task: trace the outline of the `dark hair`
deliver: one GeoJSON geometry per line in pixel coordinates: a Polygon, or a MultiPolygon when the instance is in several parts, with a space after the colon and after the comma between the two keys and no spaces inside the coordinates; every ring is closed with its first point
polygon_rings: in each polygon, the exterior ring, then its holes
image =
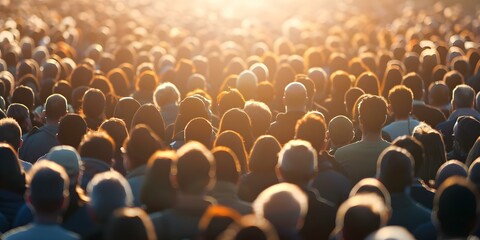
{"type": "Polygon", "coordinates": [[[445,152],[445,147],[441,133],[436,130],[425,124],[421,124],[414,129],[413,136],[422,143],[425,153],[425,159],[424,163],[420,168],[418,176],[424,180],[427,181],[434,179],[438,169],[447,160],[445,152]]]}
{"type": "Polygon", "coordinates": [[[224,113],[233,108],[243,108],[245,104],[245,100],[240,92],[236,89],[230,89],[230,90],[219,93],[217,97],[219,116],[222,117],[224,113]]]}
{"type": "Polygon", "coordinates": [[[388,67],[384,76],[382,83],[382,96],[387,97],[389,92],[393,87],[401,84],[403,76],[402,70],[397,66],[393,65],[389,67],[388,67]]]}
{"type": "Polygon", "coordinates": [[[26,128],[27,126],[27,122],[31,121],[30,120],[30,116],[28,108],[25,105],[17,103],[13,103],[8,106],[6,113],[7,117],[13,118],[20,126],[22,130],[22,134],[27,133],[30,129],[26,128]]]}
{"type": "Polygon", "coordinates": [[[238,159],[235,154],[232,150],[226,147],[220,146],[221,147],[216,147],[211,151],[215,159],[216,169],[216,175],[217,181],[223,181],[230,182],[236,184],[240,176],[240,167],[238,159]]]}
{"type": "Polygon", "coordinates": [[[214,147],[222,146],[230,148],[236,155],[239,160],[240,165],[242,174],[247,172],[248,170],[248,163],[247,152],[245,148],[243,140],[241,136],[241,135],[236,132],[229,130],[227,130],[223,132],[218,134],[214,142],[214,147]]]}
{"type": "Polygon", "coordinates": [[[412,111],[413,103],[413,94],[411,90],[404,86],[400,85],[396,86],[390,90],[388,95],[388,99],[392,108],[393,112],[396,117],[408,117],[411,111],[412,111]]]}
{"type": "Polygon", "coordinates": [[[130,130],[132,120],[136,112],[140,107],[140,103],[136,100],[130,97],[125,97],[120,99],[116,105],[113,116],[116,118],[122,119],[125,123],[127,130],[130,130]]]}
{"type": "Polygon", "coordinates": [[[210,152],[202,145],[197,142],[189,142],[184,145],[177,151],[178,159],[175,163],[174,166],[176,178],[178,184],[178,188],[182,193],[197,195],[204,193],[208,189],[208,185],[210,184],[212,179],[215,179],[215,162],[210,152]]]}
{"type": "Polygon", "coordinates": [[[249,117],[243,109],[233,108],[224,113],[220,121],[218,132],[219,134],[227,130],[231,130],[236,132],[241,135],[244,141],[245,147],[249,152],[253,144],[253,136],[252,132],[251,121],[249,117]]]}
{"type": "Polygon", "coordinates": [[[179,108],[179,113],[175,121],[174,130],[174,135],[184,130],[187,123],[191,120],[198,117],[202,117],[206,119],[209,118],[207,110],[204,104],[200,98],[193,96],[187,97],[181,101],[179,108]]]}
{"type": "Polygon", "coordinates": [[[147,125],[142,124],[138,124],[130,131],[130,135],[125,141],[123,146],[125,150],[128,157],[129,163],[129,169],[134,169],[142,165],[147,163],[149,158],[158,150],[162,149],[163,147],[161,140],[147,125]]]}
{"type": "Polygon", "coordinates": [[[185,128],[184,132],[185,142],[193,141],[197,141],[203,144],[206,148],[211,148],[213,140],[213,128],[210,122],[204,118],[198,117],[200,118],[195,118],[188,122],[188,123],[185,128]]]}
{"type": "Polygon", "coordinates": [[[438,81],[434,82],[432,82],[429,87],[429,104],[436,106],[446,105],[450,103],[450,97],[451,93],[448,87],[445,83],[438,81]]]}
{"type": "Polygon", "coordinates": [[[445,74],[443,78],[443,82],[447,85],[451,93],[455,88],[455,87],[459,85],[464,84],[464,78],[462,74],[455,70],[451,70],[445,74]]]}
{"type": "Polygon", "coordinates": [[[363,125],[363,130],[368,131],[377,132],[381,130],[386,120],[387,114],[387,105],[385,99],[382,97],[370,95],[367,94],[361,101],[358,106],[359,116],[360,123],[363,125]]]}
{"type": "Polygon", "coordinates": [[[53,94],[48,97],[46,102],[45,105],[45,114],[47,118],[47,119],[56,120],[60,120],[60,118],[67,114],[67,102],[65,98],[62,95],[58,94],[53,94]]]}
{"type": "Polygon", "coordinates": [[[406,86],[408,88],[412,91],[414,99],[418,100],[422,99],[424,91],[424,82],[422,78],[419,74],[413,72],[405,75],[402,80],[402,85],[406,86]]]}
{"type": "Polygon", "coordinates": [[[115,92],[117,96],[125,97],[129,95],[130,93],[130,83],[128,80],[127,76],[122,68],[114,68],[108,72],[107,77],[112,85],[115,92]]]}
{"type": "Polygon", "coordinates": [[[377,175],[379,180],[384,184],[387,189],[391,194],[395,193],[399,193],[403,192],[406,187],[410,186],[413,180],[413,172],[414,164],[413,159],[411,155],[407,150],[397,147],[389,147],[381,153],[378,159],[377,166],[377,175]]]}
{"type": "Polygon", "coordinates": [[[72,86],[72,90],[80,86],[89,86],[91,81],[93,80],[94,75],[94,71],[91,67],[86,64],[81,64],[75,68],[72,72],[69,78],[69,82],[70,82],[72,86]]]}
{"type": "Polygon", "coordinates": [[[53,93],[57,93],[65,97],[69,103],[71,102],[72,92],[72,88],[69,82],[65,80],[60,80],[54,84],[52,91],[53,93]]]}
{"type": "Polygon", "coordinates": [[[208,207],[205,212],[202,216],[199,222],[199,239],[210,240],[218,239],[222,239],[223,233],[229,226],[233,224],[241,218],[240,213],[228,207],[220,205],[213,205],[208,207]]]}
{"type": "Polygon", "coordinates": [[[0,189],[1,189],[13,192],[23,196],[26,189],[26,182],[25,175],[18,159],[16,151],[13,147],[9,145],[4,143],[0,143],[0,189]]]}
{"type": "Polygon", "coordinates": [[[379,85],[379,81],[377,77],[374,73],[370,72],[364,72],[357,78],[355,83],[355,87],[358,87],[365,91],[365,93],[375,95],[379,95],[380,93],[379,89],[380,89],[379,85]]]}
{"type": "Polygon", "coordinates": [[[12,118],[3,118],[5,119],[0,119],[0,142],[4,142],[8,144],[14,148],[16,153],[20,147],[20,146],[22,139],[22,132],[20,127],[18,123],[12,118]]]}
{"type": "Polygon", "coordinates": [[[396,139],[392,143],[393,146],[396,146],[402,148],[406,150],[412,155],[414,162],[414,170],[415,176],[419,176],[419,174],[420,170],[424,163],[425,159],[424,149],[423,145],[420,141],[415,138],[411,136],[401,136],[396,139]]]}
{"type": "Polygon", "coordinates": [[[105,112],[106,101],[104,93],[98,89],[92,88],[88,90],[84,93],[83,100],[82,99],[83,104],[82,106],[83,114],[87,117],[96,119],[102,117],[102,116],[105,112]]]}
{"type": "Polygon", "coordinates": [[[348,113],[349,117],[353,117],[354,116],[355,108],[354,110],[355,104],[360,97],[366,93],[361,89],[356,87],[351,87],[345,94],[344,99],[347,115],[348,113]]]}
{"type": "Polygon", "coordinates": [[[266,104],[271,104],[274,99],[275,95],[274,91],[274,87],[271,82],[265,81],[257,84],[257,100],[266,104]]]}
{"type": "Polygon", "coordinates": [[[33,90],[30,87],[26,86],[19,86],[14,90],[11,98],[11,102],[14,103],[19,103],[25,105],[28,109],[32,111],[34,107],[35,103],[35,99],[33,90]]]}
{"type": "Polygon", "coordinates": [[[145,204],[149,213],[157,212],[171,207],[174,205],[176,198],[176,191],[170,180],[171,170],[172,165],[177,159],[176,153],[172,151],[158,151],[151,156],[151,157],[148,161],[148,168],[142,188],[140,198],[141,198],[141,202],[145,204]]]}
{"type": "Polygon", "coordinates": [[[138,109],[133,117],[131,125],[132,130],[136,125],[140,124],[144,124],[148,126],[161,140],[165,139],[165,125],[162,116],[156,107],[152,104],[145,104],[138,109]]]}
{"type": "Polygon", "coordinates": [[[156,240],[155,230],[153,225],[149,217],[142,209],[138,208],[122,208],[116,210],[107,225],[105,229],[105,240],[128,240],[132,239],[143,240],[156,240]]]}
{"type": "Polygon", "coordinates": [[[62,118],[59,124],[57,137],[60,144],[64,145],[68,145],[73,147],[78,148],[81,141],[83,137],[88,131],[87,125],[84,119],[80,116],[76,114],[68,114],[62,118]]]}
{"type": "Polygon", "coordinates": [[[136,83],[136,87],[137,91],[140,90],[146,91],[153,92],[158,83],[158,79],[154,71],[148,70],[150,71],[145,71],[140,74],[137,78],[136,83]]]}
{"type": "Polygon", "coordinates": [[[317,152],[317,153],[321,151],[325,144],[326,126],[325,119],[315,114],[307,114],[297,121],[295,128],[295,139],[300,139],[305,140],[311,143],[314,148],[317,152]]]}
{"type": "Polygon", "coordinates": [[[86,134],[83,138],[79,146],[79,153],[82,158],[85,157],[97,159],[102,161],[110,165],[112,164],[112,159],[114,155],[115,149],[115,144],[112,138],[108,134],[104,132],[93,131],[86,134]]]}
{"type": "Polygon", "coordinates": [[[123,144],[123,143],[128,136],[128,132],[126,128],[125,122],[121,119],[117,118],[111,118],[106,120],[100,125],[99,130],[103,130],[104,131],[114,140],[116,148],[115,152],[119,151],[123,144]]]}
{"type": "Polygon", "coordinates": [[[335,71],[337,72],[333,72],[330,76],[330,80],[332,88],[331,90],[332,92],[332,98],[337,98],[341,99],[344,98],[345,94],[350,88],[352,84],[351,78],[350,77],[348,73],[343,71],[335,71]]]}
{"type": "Polygon", "coordinates": [[[258,138],[255,142],[250,153],[249,158],[250,158],[249,165],[250,171],[255,172],[275,172],[275,168],[278,163],[278,154],[281,150],[281,146],[279,142],[278,142],[276,138],[270,135],[263,135],[258,138]]]}

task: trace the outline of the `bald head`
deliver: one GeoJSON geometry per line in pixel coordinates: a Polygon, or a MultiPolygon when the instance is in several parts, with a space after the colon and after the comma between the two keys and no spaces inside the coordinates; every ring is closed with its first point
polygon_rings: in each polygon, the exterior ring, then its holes
{"type": "Polygon", "coordinates": [[[450,160],[441,165],[437,172],[435,182],[435,188],[437,188],[438,189],[441,185],[446,180],[450,177],[454,176],[467,177],[467,167],[461,162],[457,160],[450,160]]]}
{"type": "Polygon", "coordinates": [[[45,113],[48,121],[54,121],[58,122],[59,121],[61,117],[65,116],[67,112],[67,100],[62,95],[58,94],[53,94],[47,98],[45,105],[45,113]]]}
{"type": "Polygon", "coordinates": [[[382,182],[390,193],[402,193],[409,186],[410,186],[413,180],[413,169],[414,165],[413,158],[409,152],[404,149],[397,147],[389,147],[385,149],[379,157],[377,165],[377,175],[378,179],[382,182]]]}
{"type": "Polygon", "coordinates": [[[284,103],[286,107],[287,111],[305,111],[307,102],[307,91],[304,85],[298,82],[292,82],[285,87],[284,94],[284,103]]]}

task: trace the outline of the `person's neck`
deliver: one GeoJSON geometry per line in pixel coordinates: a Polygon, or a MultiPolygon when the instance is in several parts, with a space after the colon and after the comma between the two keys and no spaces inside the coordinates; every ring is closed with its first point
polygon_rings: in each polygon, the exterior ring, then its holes
{"type": "Polygon", "coordinates": [[[61,219],[60,214],[56,213],[54,214],[36,215],[34,222],[39,224],[46,225],[60,224],[62,220],[61,219]]]}
{"type": "Polygon", "coordinates": [[[399,121],[408,120],[409,118],[408,114],[407,116],[399,116],[395,115],[394,119],[396,120],[394,121],[399,121]]]}
{"type": "Polygon", "coordinates": [[[296,111],[301,112],[306,112],[306,106],[286,106],[285,108],[286,112],[292,112],[296,111]]]}
{"type": "Polygon", "coordinates": [[[57,125],[59,124],[59,120],[57,119],[46,119],[46,125],[57,125]]]}
{"type": "Polygon", "coordinates": [[[362,135],[362,141],[367,142],[377,142],[383,140],[383,138],[381,136],[381,132],[363,132],[362,135]]]}

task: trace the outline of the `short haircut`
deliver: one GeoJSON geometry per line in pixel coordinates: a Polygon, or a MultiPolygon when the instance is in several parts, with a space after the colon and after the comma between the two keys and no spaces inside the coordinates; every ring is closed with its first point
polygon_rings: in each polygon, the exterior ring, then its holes
{"type": "Polygon", "coordinates": [[[400,136],[392,142],[392,145],[395,146],[402,148],[408,151],[412,156],[414,161],[414,166],[415,164],[414,170],[415,176],[418,176],[420,169],[423,165],[425,160],[425,156],[423,144],[418,140],[415,138],[411,136],[400,136]]]}
{"type": "Polygon", "coordinates": [[[103,161],[108,164],[112,164],[112,159],[114,155],[115,149],[115,144],[113,140],[107,133],[99,131],[93,131],[86,134],[83,138],[79,146],[79,153],[82,158],[92,158],[103,161]]]}
{"type": "Polygon", "coordinates": [[[410,153],[406,150],[395,146],[392,146],[385,149],[380,155],[377,162],[377,177],[385,186],[391,194],[396,193],[402,193],[405,189],[407,187],[411,185],[413,180],[414,175],[413,170],[414,166],[414,162],[413,158],[410,153]]]}
{"type": "Polygon", "coordinates": [[[217,97],[218,109],[218,110],[220,114],[219,118],[220,117],[227,111],[230,109],[235,108],[243,108],[245,104],[245,100],[242,94],[236,89],[230,89],[230,90],[219,93],[217,97]]]}
{"type": "Polygon", "coordinates": [[[226,147],[221,146],[219,147],[215,147],[212,151],[215,160],[216,170],[216,177],[217,181],[223,181],[230,182],[236,184],[240,176],[240,166],[239,161],[234,152],[230,149],[226,147]]]}
{"type": "Polygon", "coordinates": [[[307,91],[305,87],[302,83],[296,82],[291,82],[285,87],[284,92],[284,101],[286,106],[305,106],[307,102],[307,91]]]}
{"type": "Polygon", "coordinates": [[[463,84],[456,86],[454,90],[453,91],[453,95],[452,100],[455,107],[456,108],[470,108],[472,107],[475,100],[475,91],[470,86],[463,84]]]}
{"type": "Polygon", "coordinates": [[[140,208],[122,208],[116,210],[106,226],[104,235],[106,240],[115,240],[138,239],[146,239],[151,240],[156,239],[155,233],[155,229],[152,222],[147,214],[140,208]]]}
{"type": "Polygon", "coordinates": [[[363,131],[371,131],[376,132],[381,130],[386,120],[387,114],[387,104],[384,98],[382,97],[371,95],[366,95],[360,102],[358,106],[359,116],[360,122],[363,126],[363,131]]]}
{"type": "Polygon", "coordinates": [[[30,199],[31,203],[37,214],[49,214],[58,213],[61,209],[65,199],[69,194],[68,185],[69,187],[69,178],[63,167],[50,161],[44,160],[43,160],[37,162],[28,173],[30,199]]]}
{"type": "Polygon", "coordinates": [[[342,99],[347,91],[348,91],[352,84],[352,81],[348,73],[344,71],[334,71],[330,77],[331,84],[332,88],[332,96],[335,97],[342,99]]]}
{"type": "Polygon", "coordinates": [[[459,177],[451,177],[444,182],[437,191],[435,195],[433,213],[438,222],[440,232],[446,236],[453,238],[467,238],[476,226],[477,217],[479,213],[479,195],[474,185],[466,179],[459,177]]]}
{"type": "Polygon", "coordinates": [[[330,141],[335,145],[344,145],[350,143],[354,137],[354,129],[352,121],[347,117],[342,115],[339,115],[331,119],[328,125],[328,129],[330,141]]]}
{"type": "Polygon", "coordinates": [[[105,112],[106,100],[104,93],[98,89],[94,88],[91,88],[84,93],[82,103],[83,101],[82,109],[85,116],[92,118],[97,118],[101,116],[105,112]]]}
{"type": "Polygon", "coordinates": [[[394,114],[398,117],[407,117],[410,113],[412,110],[413,99],[413,95],[412,91],[408,88],[404,86],[400,85],[401,86],[396,86],[389,91],[388,98],[394,114]]]}
{"type": "Polygon", "coordinates": [[[172,172],[176,177],[178,185],[180,191],[186,194],[191,194],[198,195],[203,193],[210,188],[215,178],[215,171],[216,171],[214,158],[211,152],[198,142],[193,141],[187,143],[177,151],[178,159],[172,167],[172,172]]]}
{"type": "Polygon", "coordinates": [[[391,207],[391,196],[390,194],[382,182],[375,178],[364,178],[354,185],[350,192],[349,197],[351,197],[362,194],[370,194],[372,193],[377,195],[384,200],[385,205],[389,208],[391,207]]]}
{"type": "Polygon", "coordinates": [[[77,149],[83,137],[88,131],[87,125],[84,119],[80,115],[74,114],[68,114],[62,118],[59,124],[57,136],[58,141],[63,145],[68,145],[73,147],[77,149]]]}
{"type": "Polygon", "coordinates": [[[25,105],[29,110],[33,110],[35,103],[35,96],[33,91],[30,87],[21,85],[14,90],[11,98],[11,102],[14,103],[19,103],[25,105]]]}
{"type": "Polygon", "coordinates": [[[251,119],[252,129],[253,134],[255,138],[266,133],[270,125],[272,118],[272,114],[270,108],[265,103],[256,101],[249,100],[245,104],[244,110],[251,119]]]}
{"type": "Polygon", "coordinates": [[[153,98],[154,103],[157,107],[161,107],[166,105],[168,104],[179,103],[180,101],[180,93],[176,86],[172,83],[168,82],[165,82],[161,84],[155,89],[154,96],[154,100],[153,98]]]}
{"type": "Polygon", "coordinates": [[[271,222],[278,231],[285,230],[300,229],[301,223],[306,215],[308,206],[308,200],[306,195],[298,186],[288,183],[279,183],[268,188],[261,192],[252,204],[256,217],[264,218],[271,222]]]}
{"type": "Polygon", "coordinates": [[[128,134],[125,122],[121,119],[117,118],[111,118],[106,120],[100,125],[99,130],[103,130],[104,131],[110,135],[114,141],[117,149],[120,149],[123,144],[124,140],[128,137],[128,134]]]}
{"type": "Polygon", "coordinates": [[[131,131],[129,137],[125,141],[123,147],[128,157],[129,169],[134,169],[144,164],[147,164],[149,158],[158,150],[162,149],[161,139],[147,126],[143,124],[137,124],[131,131]]]}
{"type": "Polygon", "coordinates": [[[67,100],[62,95],[58,94],[51,94],[47,99],[45,105],[45,112],[47,119],[55,120],[59,120],[62,117],[67,113],[67,100]]]}
{"type": "Polygon", "coordinates": [[[87,192],[90,199],[89,203],[92,207],[95,213],[95,217],[101,222],[106,222],[116,209],[133,205],[133,197],[131,188],[126,179],[120,174],[114,171],[106,171],[108,172],[97,173],[92,179],[87,186],[87,192]]]}
{"type": "Polygon", "coordinates": [[[291,140],[284,145],[279,154],[279,159],[278,165],[282,174],[282,176],[287,182],[298,183],[308,182],[313,175],[317,172],[318,168],[317,157],[317,151],[313,148],[309,142],[302,140],[291,140]]]}
{"type": "Polygon", "coordinates": [[[443,81],[452,92],[455,88],[457,86],[465,83],[463,75],[459,72],[455,70],[453,70],[446,73],[443,78],[443,81]]]}
{"type": "Polygon", "coordinates": [[[314,148],[316,152],[320,152],[325,144],[326,126],[324,118],[321,117],[315,114],[307,114],[297,121],[295,128],[295,139],[301,139],[309,142],[314,148]]]}
{"type": "Polygon", "coordinates": [[[408,88],[412,91],[414,99],[418,100],[422,99],[424,91],[424,83],[422,77],[418,74],[414,72],[412,72],[405,75],[402,80],[402,85],[406,86],[408,88]]]}
{"type": "Polygon", "coordinates": [[[158,80],[158,78],[154,71],[148,70],[147,71],[143,71],[137,78],[136,83],[136,89],[139,90],[148,91],[153,92],[153,89],[157,86],[158,80]]]}
{"type": "Polygon", "coordinates": [[[0,142],[4,142],[12,146],[15,150],[17,152],[20,147],[20,146],[22,139],[22,132],[20,127],[18,123],[12,118],[3,118],[5,119],[0,119],[0,142]]]}
{"type": "Polygon", "coordinates": [[[21,126],[25,126],[26,121],[28,121],[30,117],[29,112],[29,110],[25,105],[17,103],[13,103],[9,105],[6,112],[7,117],[11,117],[12,118],[21,126]]]}
{"type": "Polygon", "coordinates": [[[210,122],[204,118],[200,117],[193,119],[189,121],[185,127],[184,133],[185,141],[186,142],[193,141],[197,141],[203,144],[206,148],[211,148],[213,140],[213,128],[210,122]]]}
{"type": "Polygon", "coordinates": [[[455,176],[465,177],[465,179],[468,175],[468,171],[467,166],[463,163],[457,160],[449,160],[444,163],[438,168],[437,173],[435,177],[435,186],[433,186],[437,189],[449,178],[455,176]]]}

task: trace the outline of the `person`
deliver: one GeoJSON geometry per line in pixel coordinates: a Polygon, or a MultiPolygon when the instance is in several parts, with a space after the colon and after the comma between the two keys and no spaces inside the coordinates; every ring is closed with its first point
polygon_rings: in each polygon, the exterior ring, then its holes
{"type": "Polygon", "coordinates": [[[242,136],[238,133],[231,130],[227,130],[217,135],[213,145],[214,147],[223,146],[229,148],[234,152],[237,157],[239,161],[241,172],[242,174],[246,174],[249,169],[248,163],[249,161],[249,157],[247,152],[245,146],[242,136]]]}
{"type": "Polygon", "coordinates": [[[110,171],[112,166],[113,158],[115,147],[113,139],[105,132],[88,132],[84,137],[81,142],[79,146],[79,153],[81,157],[82,165],[82,170],[81,175],[80,186],[85,190],[87,186],[90,181],[96,174],[107,171],[110,171]]]}
{"type": "Polygon", "coordinates": [[[198,226],[200,219],[210,205],[215,204],[215,200],[206,196],[206,193],[212,188],[215,181],[215,162],[212,153],[201,144],[193,141],[184,145],[177,151],[178,159],[172,167],[174,179],[178,187],[178,200],[174,207],[167,210],[151,216],[158,239],[177,239],[194,238],[198,236],[199,232],[198,226]]]}
{"type": "Polygon", "coordinates": [[[212,148],[215,132],[210,122],[204,118],[198,117],[200,118],[195,118],[189,121],[185,127],[184,134],[185,143],[186,142],[193,141],[197,141],[203,144],[208,148],[212,148]]]}
{"type": "Polygon", "coordinates": [[[274,228],[271,223],[267,220],[263,218],[259,218],[252,214],[244,216],[239,220],[235,223],[230,224],[230,225],[219,238],[221,240],[248,240],[252,239],[273,240],[278,240],[278,236],[274,228]]]}
{"type": "Polygon", "coordinates": [[[22,130],[22,133],[25,134],[31,131],[32,127],[32,121],[30,118],[30,114],[29,110],[25,105],[17,103],[13,103],[8,106],[6,113],[7,117],[9,117],[15,119],[20,126],[22,130]]]}
{"type": "Polygon", "coordinates": [[[352,83],[351,79],[348,73],[344,71],[334,71],[330,76],[330,82],[332,87],[331,94],[331,98],[327,99],[322,105],[327,109],[330,114],[332,118],[339,115],[347,115],[347,110],[345,105],[344,98],[346,93],[349,89],[351,87],[352,83]]]}
{"type": "Polygon", "coordinates": [[[294,130],[297,120],[301,118],[306,113],[307,95],[306,88],[300,83],[296,82],[292,82],[286,86],[284,92],[284,96],[285,112],[278,114],[275,121],[271,124],[269,129],[267,133],[273,136],[278,140],[280,144],[284,144],[290,140],[294,138],[294,130]]]}
{"type": "Polygon", "coordinates": [[[466,163],[468,155],[478,137],[480,137],[480,121],[472,117],[468,116],[462,116],[458,118],[453,130],[454,135],[453,150],[447,153],[447,159],[453,159],[458,160],[464,163],[466,163]]]}
{"type": "Polygon", "coordinates": [[[132,97],[136,100],[142,105],[152,103],[154,99],[153,97],[154,95],[154,90],[158,83],[158,78],[156,74],[151,70],[147,70],[138,74],[136,81],[136,90],[132,95],[132,97]]]}
{"type": "Polygon", "coordinates": [[[332,234],[336,239],[348,240],[353,239],[363,239],[375,231],[385,226],[386,226],[389,216],[389,211],[383,200],[379,196],[372,193],[362,193],[362,194],[354,196],[345,201],[340,207],[336,215],[336,226],[332,234]]]}
{"type": "Polygon", "coordinates": [[[141,124],[147,125],[156,135],[158,137],[163,141],[165,138],[165,127],[162,115],[160,113],[156,107],[153,104],[147,103],[141,106],[135,113],[132,119],[130,129],[134,129],[136,125],[141,124]]]}
{"type": "Polygon", "coordinates": [[[141,207],[141,201],[140,197],[141,193],[141,188],[145,180],[145,176],[147,171],[147,163],[151,156],[158,150],[162,149],[161,139],[147,126],[143,124],[137,124],[131,131],[128,138],[125,141],[123,146],[124,160],[124,164],[127,171],[126,178],[131,187],[134,198],[134,206],[141,207]]]}
{"type": "Polygon", "coordinates": [[[391,196],[392,215],[387,225],[396,225],[403,226],[412,233],[417,227],[429,221],[431,212],[412,199],[408,193],[410,187],[412,183],[414,174],[414,160],[410,153],[404,149],[392,146],[393,147],[386,148],[378,158],[377,178],[385,185],[391,196]]]}
{"type": "Polygon", "coordinates": [[[15,150],[8,144],[4,143],[0,143],[0,162],[1,166],[0,177],[0,214],[5,221],[0,223],[0,231],[5,232],[11,229],[16,215],[21,208],[25,201],[23,196],[26,190],[26,183],[25,174],[22,168],[19,164],[19,161],[15,150]]]}
{"type": "Polygon", "coordinates": [[[239,198],[248,202],[253,202],[262,191],[271,186],[280,183],[276,174],[276,168],[278,161],[278,154],[281,149],[280,143],[272,136],[268,135],[264,135],[259,137],[255,142],[249,156],[249,172],[241,177],[239,185],[238,194],[239,198]]]}
{"type": "MultiPolygon", "coordinates": [[[[10,118],[3,118],[5,119],[0,119],[0,142],[3,142],[8,144],[13,147],[14,151],[18,159],[18,151],[22,145],[23,144],[22,137],[22,132],[21,128],[17,122],[14,119],[10,118]]],[[[23,160],[19,159],[18,161],[20,162],[22,167],[26,172],[29,171],[32,166],[32,164],[23,160]]]]}
{"type": "Polygon", "coordinates": [[[87,90],[83,96],[82,101],[82,112],[84,116],[85,121],[89,129],[96,131],[100,125],[105,119],[105,115],[106,99],[104,93],[98,89],[94,88],[90,88],[92,89],[87,90]]]}
{"type": "Polygon", "coordinates": [[[62,228],[59,221],[62,211],[65,209],[68,197],[68,193],[69,179],[64,169],[60,166],[52,162],[44,161],[38,161],[29,173],[30,177],[29,184],[30,188],[27,192],[27,200],[32,208],[35,215],[35,221],[28,225],[10,230],[1,237],[6,240],[27,239],[62,239],[69,240],[80,239],[79,236],[62,228]]]}
{"type": "Polygon", "coordinates": [[[396,86],[389,91],[388,99],[389,101],[389,108],[395,120],[381,129],[387,133],[392,140],[405,135],[410,136],[413,132],[414,128],[420,124],[420,122],[410,116],[412,110],[413,94],[410,89],[404,86],[396,86]]]}
{"type": "Polygon", "coordinates": [[[131,125],[134,115],[141,105],[138,101],[130,97],[124,97],[119,99],[118,103],[116,104],[114,112],[113,117],[121,119],[124,121],[128,131],[130,130],[131,125]]]}
{"type": "Polygon", "coordinates": [[[349,144],[350,144],[354,137],[355,132],[354,131],[354,127],[352,121],[347,117],[342,115],[338,115],[330,120],[328,124],[327,136],[329,148],[328,152],[330,155],[334,155],[337,149],[349,144]]]}
{"type": "Polygon", "coordinates": [[[146,240],[156,240],[155,231],[152,223],[148,216],[142,209],[138,208],[120,208],[115,211],[112,219],[108,223],[105,230],[105,240],[127,240],[131,239],[146,240]]]}
{"type": "Polygon", "coordinates": [[[272,113],[269,107],[265,103],[257,101],[250,100],[245,102],[244,110],[247,114],[251,120],[253,138],[256,139],[260,136],[266,134],[270,125],[272,117],[272,113]]]}
{"type": "Polygon", "coordinates": [[[467,178],[468,174],[468,170],[467,166],[463,163],[457,160],[450,160],[441,165],[437,172],[435,180],[435,186],[434,184],[435,189],[438,189],[443,183],[445,181],[449,178],[453,176],[457,176],[467,178]]]}
{"type": "Polygon", "coordinates": [[[210,240],[214,240],[219,239],[225,230],[231,225],[241,219],[241,214],[237,212],[233,209],[219,204],[210,206],[205,212],[200,220],[199,225],[199,234],[198,239],[210,240]]]}
{"type": "Polygon", "coordinates": [[[57,138],[60,145],[66,145],[71,146],[76,149],[78,149],[79,145],[85,134],[87,134],[88,129],[87,124],[81,116],[77,114],[69,113],[62,118],[58,126],[57,138]]]}
{"type": "Polygon", "coordinates": [[[442,82],[439,81],[431,83],[428,90],[429,103],[430,105],[439,109],[440,109],[447,119],[450,115],[450,111],[451,107],[450,103],[450,90],[446,84],[442,82]]]}
{"type": "Polygon", "coordinates": [[[426,122],[429,126],[435,127],[446,119],[442,112],[440,110],[429,105],[424,102],[424,90],[425,92],[424,84],[424,80],[418,73],[412,72],[403,76],[402,85],[403,85],[411,90],[413,94],[413,102],[412,113],[419,121],[426,122]]]}
{"type": "Polygon", "coordinates": [[[147,166],[148,170],[145,176],[145,180],[141,188],[140,200],[145,205],[145,209],[147,213],[159,212],[170,208],[174,206],[177,199],[177,192],[172,183],[170,178],[171,174],[171,167],[177,159],[177,154],[173,151],[164,150],[166,151],[158,151],[153,154],[148,161],[147,166]]]}
{"type": "Polygon", "coordinates": [[[220,134],[225,131],[229,130],[234,131],[239,134],[242,138],[247,152],[250,151],[253,145],[253,138],[251,120],[243,109],[234,108],[225,112],[220,120],[220,124],[218,129],[218,133],[220,134]]]}
{"type": "Polygon", "coordinates": [[[87,192],[90,199],[88,206],[92,213],[92,217],[96,224],[95,231],[86,237],[85,239],[92,240],[96,240],[103,239],[107,222],[113,215],[116,210],[123,208],[133,206],[133,196],[129,185],[125,178],[117,172],[113,171],[109,171],[107,172],[100,173],[94,176],[87,186],[87,192]]]}
{"type": "Polygon", "coordinates": [[[256,97],[256,90],[258,82],[258,79],[254,72],[250,70],[244,70],[239,74],[237,79],[236,80],[236,87],[242,95],[243,96],[245,100],[249,100],[257,98],[256,97]]]}
{"type": "Polygon", "coordinates": [[[365,238],[365,240],[385,240],[396,239],[411,240],[415,240],[416,238],[407,230],[403,227],[397,226],[385,226],[372,233],[365,238]]]}
{"type": "Polygon", "coordinates": [[[357,195],[366,194],[374,194],[380,197],[383,201],[386,207],[391,211],[391,198],[390,194],[383,183],[378,180],[379,179],[373,178],[365,178],[360,181],[354,186],[353,187],[350,192],[349,197],[350,198],[357,195]]]}
{"type": "Polygon", "coordinates": [[[460,116],[469,116],[474,118],[480,121],[480,113],[475,110],[474,108],[475,92],[469,85],[461,84],[454,88],[451,103],[452,112],[449,118],[445,121],[437,125],[436,128],[438,131],[442,133],[446,148],[446,151],[449,152],[453,149],[453,132],[454,126],[460,116]]]}
{"type": "Polygon", "coordinates": [[[362,99],[358,106],[360,125],[362,132],[362,138],[360,141],[338,148],[334,156],[337,161],[343,166],[348,175],[352,184],[356,184],[361,179],[375,176],[376,168],[376,162],[381,152],[391,144],[384,140],[381,135],[381,130],[385,122],[387,115],[387,105],[384,99],[381,97],[370,95],[366,95],[366,97],[362,99]]]}
{"type": "Polygon", "coordinates": [[[240,200],[237,195],[238,187],[237,187],[240,176],[240,168],[238,159],[233,151],[226,147],[215,147],[212,151],[215,160],[216,170],[216,181],[214,186],[209,195],[216,199],[217,203],[232,209],[243,215],[251,214],[253,211],[250,203],[240,200]]]}
{"type": "Polygon", "coordinates": [[[307,213],[308,205],[308,199],[304,192],[300,188],[293,184],[287,183],[279,183],[266,189],[257,197],[253,203],[254,214],[259,218],[266,218],[274,227],[280,240],[295,239],[300,239],[299,231],[302,227],[303,221],[307,213]]]}
{"type": "Polygon", "coordinates": [[[99,130],[104,131],[114,140],[115,145],[114,160],[113,167],[115,170],[123,175],[126,175],[126,171],[123,162],[123,156],[121,150],[124,141],[128,136],[127,128],[124,121],[121,119],[115,118],[111,118],[106,120],[100,125],[99,130]]]}
{"type": "Polygon", "coordinates": [[[308,200],[308,209],[305,217],[303,226],[300,231],[300,235],[305,239],[327,239],[335,224],[334,223],[336,209],[334,203],[327,200],[320,195],[317,190],[309,186],[309,182],[313,179],[318,169],[317,154],[315,150],[309,142],[302,140],[292,140],[285,144],[279,154],[278,165],[279,178],[286,182],[296,185],[304,192],[308,200]],[[318,216],[322,216],[320,221],[318,216]]]}
{"type": "Polygon", "coordinates": [[[33,128],[24,138],[24,142],[19,152],[20,158],[31,163],[35,163],[37,159],[45,154],[53,147],[59,145],[59,143],[56,137],[58,130],[58,126],[61,119],[63,117],[67,114],[67,101],[61,94],[52,94],[46,100],[44,113],[46,118],[46,125],[40,128],[33,128]]]}

